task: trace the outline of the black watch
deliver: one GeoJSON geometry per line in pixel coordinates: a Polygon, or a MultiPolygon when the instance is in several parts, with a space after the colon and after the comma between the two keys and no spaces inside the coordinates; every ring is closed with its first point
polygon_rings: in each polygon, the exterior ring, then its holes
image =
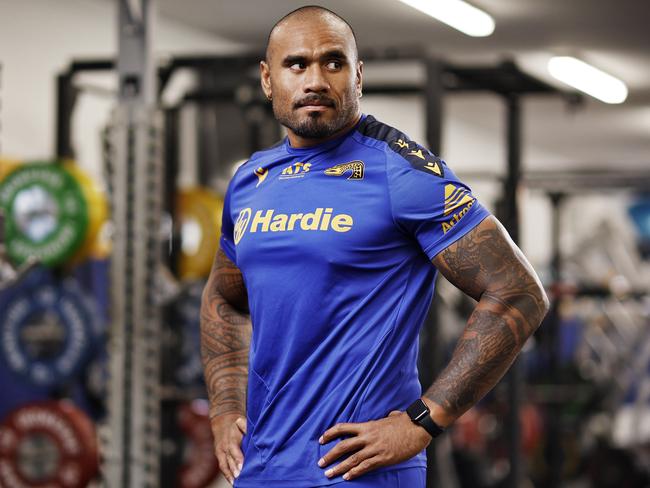
{"type": "Polygon", "coordinates": [[[436,424],[430,415],[430,411],[429,409],[422,399],[418,399],[410,405],[406,410],[407,413],[412,421],[416,424],[422,427],[434,438],[445,432],[443,428],[436,424]]]}

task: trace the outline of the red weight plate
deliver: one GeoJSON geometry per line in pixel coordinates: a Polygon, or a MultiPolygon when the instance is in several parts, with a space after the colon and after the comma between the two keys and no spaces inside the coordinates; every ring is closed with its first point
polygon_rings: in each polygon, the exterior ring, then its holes
{"type": "Polygon", "coordinates": [[[97,436],[95,426],[93,422],[86,414],[71,403],[67,401],[61,401],[57,403],[57,407],[69,420],[74,427],[79,436],[82,445],[86,447],[84,449],[85,459],[83,463],[88,469],[85,474],[86,479],[91,480],[97,476],[99,469],[99,454],[97,436]]]}
{"type": "Polygon", "coordinates": [[[0,486],[10,488],[82,488],[86,486],[97,469],[96,443],[93,436],[88,435],[88,425],[80,427],[87,419],[84,413],[69,404],[53,401],[46,401],[25,405],[11,412],[0,425],[0,486]]]}
{"type": "Polygon", "coordinates": [[[212,484],[219,474],[218,464],[214,452],[213,438],[208,413],[208,403],[204,400],[197,400],[180,406],[178,414],[179,425],[186,438],[186,449],[184,457],[184,461],[179,474],[178,487],[183,488],[204,488],[212,484]]]}

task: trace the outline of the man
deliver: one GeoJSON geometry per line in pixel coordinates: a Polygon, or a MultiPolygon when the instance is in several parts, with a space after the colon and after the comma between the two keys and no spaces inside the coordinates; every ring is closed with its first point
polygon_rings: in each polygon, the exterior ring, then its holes
{"type": "Polygon", "coordinates": [[[287,138],[274,147],[254,154],[234,175],[226,195],[220,248],[202,299],[202,351],[217,458],[224,475],[238,487],[318,487],[346,481],[360,487],[425,487],[425,446],[497,384],[548,309],[547,299],[535,272],[495,218],[487,212],[441,160],[402,133],[359,111],[363,72],[352,30],[343,19],[326,9],[311,6],[299,9],[282,18],[271,31],[265,61],[261,62],[261,83],[278,119],[287,129],[287,138]],[[437,271],[478,302],[449,363],[422,396],[416,368],[418,333],[430,303],[437,271]]]}

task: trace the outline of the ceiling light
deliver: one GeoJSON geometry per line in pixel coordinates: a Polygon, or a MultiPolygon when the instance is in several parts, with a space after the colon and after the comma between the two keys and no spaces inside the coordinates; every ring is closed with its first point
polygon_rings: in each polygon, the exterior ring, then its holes
{"type": "Polygon", "coordinates": [[[614,104],[621,103],[627,98],[628,91],[626,85],[620,80],[578,59],[567,56],[558,56],[550,59],[548,63],[548,70],[551,75],[557,79],[581,91],[606,103],[614,104]]]}
{"type": "Polygon", "coordinates": [[[475,7],[461,0],[399,0],[402,2],[468,35],[475,37],[483,37],[488,36],[493,33],[495,26],[495,22],[491,16],[475,7]]]}

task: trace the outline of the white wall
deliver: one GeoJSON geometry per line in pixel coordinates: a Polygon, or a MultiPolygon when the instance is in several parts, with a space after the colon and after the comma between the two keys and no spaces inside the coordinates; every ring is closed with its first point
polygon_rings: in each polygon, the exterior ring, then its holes
{"type": "MultiPolygon", "coordinates": [[[[109,0],[0,0],[0,62],[2,66],[0,92],[0,156],[22,159],[48,159],[55,152],[55,77],[74,59],[115,57],[117,45],[117,2],[109,0]]],[[[80,97],[74,119],[74,134],[79,163],[97,175],[101,174],[101,167],[98,132],[105,122],[113,103],[109,98],[91,94],[80,97]]],[[[152,46],[157,58],[172,54],[209,52],[214,53],[232,52],[241,49],[240,45],[160,17],[155,24],[152,46]]],[[[113,90],[116,82],[111,75],[83,76],[83,82],[100,85],[113,90]]]]}

